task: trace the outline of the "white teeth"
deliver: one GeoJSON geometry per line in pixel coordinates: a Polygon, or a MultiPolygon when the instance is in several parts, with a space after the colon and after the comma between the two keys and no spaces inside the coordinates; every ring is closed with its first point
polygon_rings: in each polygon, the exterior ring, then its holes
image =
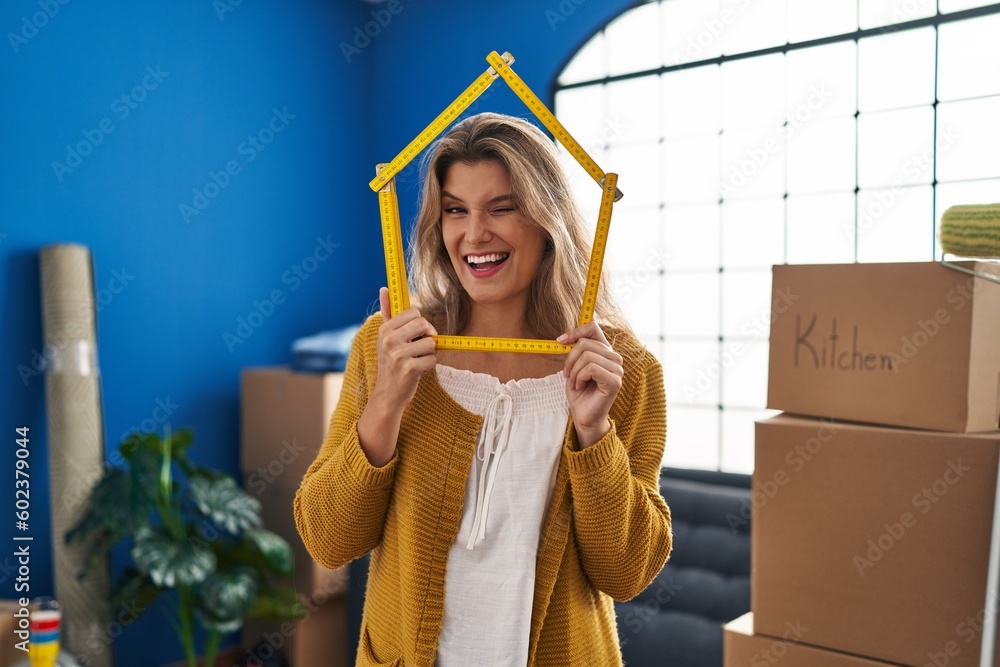
{"type": "Polygon", "coordinates": [[[480,256],[470,255],[466,258],[468,263],[479,264],[489,262],[496,262],[508,257],[508,253],[492,253],[494,254],[482,255],[480,256]]]}

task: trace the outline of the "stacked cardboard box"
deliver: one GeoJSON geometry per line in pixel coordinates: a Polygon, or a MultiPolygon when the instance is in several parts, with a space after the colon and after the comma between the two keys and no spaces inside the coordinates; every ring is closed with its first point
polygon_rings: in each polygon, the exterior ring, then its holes
{"type": "MultiPolygon", "coordinates": [[[[758,423],[753,493],[752,614],[752,630],[726,627],[727,666],[748,665],[748,647],[795,642],[823,655],[788,649],[789,664],[978,666],[986,608],[1000,605],[996,593],[988,598],[986,582],[1000,453],[1000,285],[933,263],[775,266],[767,407],[790,412],[758,423]],[[797,628],[798,636],[787,637],[788,628],[797,628]]],[[[967,268],[997,274],[996,266],[969,262],[967,268]]]]}
{"type": "Polygon", "coordinates": [[[242,375],[241,402],[241,467],[247,492],[262,502],[265,527],[281,536],[291,544],[294,552],[294,575],[290,582],[306,603],[309,615],[297,624],[248,623],[243,632],[244,642],[248,647],[262,637],[290,658],[292,665],[340,665],[346,662],[346,568],[330,570],[315,562],[308,553],[296,529],[293,514],[293,502],[296,491],[308,467],[314,460],[327,432],[332,414],[338,400],[343,377],[341,373],[315,374],[294,373],[285,367],[246,368],[242,375]]]}

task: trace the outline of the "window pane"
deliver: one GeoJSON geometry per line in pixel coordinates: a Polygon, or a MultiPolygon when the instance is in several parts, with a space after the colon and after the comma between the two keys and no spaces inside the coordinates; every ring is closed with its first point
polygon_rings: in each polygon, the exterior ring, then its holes
{"type": "Polygon", "coordinates": [[[769,269],[774,264],[784,262],[784,202],[782,198],[768,198],[755,200],[732,202],[726,201],[722,207],[722,259],[724,268],[754,268],[769,269]]]}
{"type": "Polygon", "coordinates": [[[635,79],[615,82],[608,84],[607,93],[608,112],[605,125],[605,136],[611,144],[659,139],[661,132],[660,93],[658,76],[646,76],[635,79]]]}
{"type": "Polygon", "coordinates": [[[719,333],[719,272],[699,272],[697,273],[673,273],[665,278],[665,307],[666,319],[664,331],[668,337],[717,337],[719,333]]]}
{"type": "MultiPolygon", "coordinates": [[[[953,205],[966,204],[984,204],[1000,202],[1000,178],[991,180],[975,181],[951,184],[941,184],[937,185],[935,220],[939,222],[944,212],[953,205]]],[[[942,253],[939,241],[936,245],[936,258],[940,258],[942,253]]]]}
{"type": "Polygon", "coordinates": [[[936,0],[864,0],[859,0],[859,25],[863,29],[901,23],[924,17],[931,16],[936,13],[936,0]]]}
{"type": "Polygon", "coordinates": [[[804,104],[812,110],[814,119],[851,115],[856,112],[857,49],[854,41],[799,50],[788,53],[786,58],[787,78],[787,115],[794,119],[796,110],[804,104]]]}
{"type": "Polygon", "coordinates": [[[721,66],[722,86],[722,125],[727,129],[766,125],[773,127],[784,119],[784,93],[785,85],[784,54],[775,54],[763,57],[727,62],[721,66]]]}
{"type": "Polygon", "coordinates": [[[642,336],[653,336],[661,334],[663,324],[661,283],[656,273],[641,268],[633,273],[609,271],[608,276],[614,297],[637,333],[642,336]]]}
{"type": "Polygon", "coordinates": [[[855,205],[854,192],[814,196],[789,196],[787,203],[787,231],[788,262],[793,264],[846,263],[854,261],[855,205]]]}
{"type": "Polygon", "coordinates": [[[664,174],[663,195],[667,204],[690,203],[716,203],[720,195],[718,188],[719,170],[720,137],[713,135],[682,139],[674,139],[666,140],[663,145],[663,170],[664,174]]]}
{"type": "Polygon", "coordinates": [[[766,404],[769,345],[767,341],[734,341],[725,341],[721,358],[724,371],[722,386],[723,405],[763,409],[766,404]]]}
{"type": "MultiPolygon", "coordinates": [[[[720,397],[719,390],[719,371],[713,368],[713,360],[717,359],[719,346],[718,341],[674,341],[667,339],[664,344],[665,355],[668,361],[665,376],[668,406],[687,405],[718,405],[720,397]]],[[[675,408],[668,407],[668,411],[672,412],[675,408]]]]}
{"type": "Polygon", "coordinates": [[[725,131],[722,136],[723,161],[722,168],[722,181],[719,185],[719,191],[727,201],[765,195],[783,195],[785,190],[785,161],[784,130],[778,127],[769,126],[750,130],[725,131]]]}
{"type": "Polygon", "coordinates": [[[934,29],[929,27],[887,35],[862,39],[859,44],[859,110],[872,111],[932,103],[934,94],[935,52],[934,29]]]}
{"type": "Polygon", "coordinates": [[[559,91],[555,99],[555,112],[560,121],[573,136],[587,151],[593,155],[592,151],[602,149],[607,142],[601,136],[607,124],[606,92],[604,85],[595,85],[559,91]]]}
{"type": "Polygon", "coordinates": [[[771,265],[766,270],[746,271],[724,271],[722,281],[723,294],[722,299],[722,335],[729,338],[759,337],[761,324],[769,316],[771,305],[771,265]]]}
{"type": "Polygon", "coordinates": [[[723,0],[723,10],[719,18],[718,29],[721,33],[722,52],[726,54],[741,53],[786,43],[786,11],[785,0],[723,0]]]}
{"type": "Polygon", "coordinates": [[[859,184],[861,188],[885,187],[895,184],[930,183],[932,179],[931,161],[932,157],[933,111],[930,106],[910,109],[870,114],[861,114],[858,119],[859,184]]]}
{"type": "MultiPolygon", "coordinates": [[[[600,165],[605,171],[619,174],[619,186],[624,195],[616,206],[639,207],[656,206],[660,203],[661,195],[660,189],[662,181],[660,170],[661,147],[658,142],[627,146],[620,146],[609,149],[606,160],[600,165]]],[[[600,187],[594,190],[595,201],[599,207],[601,192],[600,187]]]]}
{"type": "Polygon", "coordinates": [[[715,22],[720,22],[721,0],[671,0],[662,3],[661,19],[662,23],[662,60],[664,65],[674,65],[716,57],[720,54],[721,45],[718,36],[722,33],[715,22]],[[717,27],[714,31],[708,27],[717,27]]]}
{"type": "Polygon", "coordinates": [[[853,32],[857,27],[857,2],[817,2],[813,0],[788,0],[788,40],[793,43],[827,36],[853,32]]]}
{"type": "Polygon", "coordinates": [[[1000,176],[1000,96],[981,99],[947,103],[939,105],[937,156],[937,176],[940,181],[987,178],[1000,176]]]}
{"type": "Polygon", "coordinates": [[[626,208],[616,204],[613,214],[609,233],[603,269],[630,275],[644,271],[655,275],[667,266],[667,257],[660,238],[660,208],[637,209],[633,207],[626,208]]]}
{"type": "Polygon", "coordinates": [[[664,212],[664,245],[669,256],[668,271],[688,269],[718,269],[720,260],[720,246],[719,237],[721,221],[720,217],[721,209],[719,205],[714,203],[709,205],[667,207],[664,212]]]}
{"type": "Polygon", "coordinates": [[[608,73],[604,31],[593,36],[576,54],[563,70],[559,77],[559,84],[566,84],[606,77],[608,73]]]}
{"type": "Polygon", "coordinates": [[[849,117],[828,120],[807,121],[797,128],[788,127],[788,164],[787,185],[789,193],[814,193],[853,189],[855,184],[855,119],[849,117]]]}
{"type": "Polygon", "coordinates": [[[754,446],[755,438],[755,422],[779,414],[774,410],[727,410],[723,412],[722,431],[722,458],[720,466],[722,470],[729,472],[751,473],[754,468],[755,450],[754,446]]]}
{"type": "Polygon", "coordinates": [[[930,185],[877,190],[864,190],[859,193],[858,234],[858,262],[870,262],[926,261],[932,259],[934,250],[932,194],[930,185]]]}
{"type": "MultiPolygon", "coordinates": [[[[567,151],[560,146],[558,151],[561,166],[569,181],[574,198],[587,220],[596,221],[601,193],[601,189],[592,178],[567,151]]],[[[591,157],[600,164],[606,162],[604,150],[590,151],[591,157]]]]}
{"type": "Polygon", "coordinates": [[[668,409],[668,432],[663,462],[665,466],[694,469],[716,470],[718,465],[719,425],[719,411],[713,408],[705,409],[674,407],[668,409]]]}
{"type": "Polygon", "coordinates": [[[992,4],[994,0],[939,0],[939,9],[941,13],[948,13],[992,4]]]}
{"type": "Polygon", "coordinates": [[[705,134],[717,134],[721,128],[720,105],[720,68],[716,65],[707,66],[667,73],[662,77],[663,93],[662,101],[664,133],[665,137],[672,137],[705,134]]]}
{"type": "Polygon", "coordinates": [[[939,69],[938,100],[949,100],[1000,93],[1000,40],[996,39],[1000,31],[1000,14],[939,26],[939,69]]]}
{"type": "Polygon", "coordinates": [[[636,45],[656,45],[660,39],[660,3],[654,2],[640,6],[628,11],[612,22],[605,29],[607,42],[609,69],[611,75],[654,69],[660,66],[660,58],[656,50],[651,48],[636,48],[636,45]]]}

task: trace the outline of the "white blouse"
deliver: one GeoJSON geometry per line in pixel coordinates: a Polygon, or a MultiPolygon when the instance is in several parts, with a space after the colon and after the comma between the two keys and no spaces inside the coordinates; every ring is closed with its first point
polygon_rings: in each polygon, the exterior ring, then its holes
{"type": "Polygon", "coordinates": [[[500,383],[496,377],[437,364],[439,384],[460,406],[484,418],[466,487],[459,531],[449,553],[446,570],[444,615],[436,662],[437,667],[465,667],[479,665],[523,667],[527,662],[537,552],[543,520],[553,491],[569,412],[563,373],[500,383]]]}

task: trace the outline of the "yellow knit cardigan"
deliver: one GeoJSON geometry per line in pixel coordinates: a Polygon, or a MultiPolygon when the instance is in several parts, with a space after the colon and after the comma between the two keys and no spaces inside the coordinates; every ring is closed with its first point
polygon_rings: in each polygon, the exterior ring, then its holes
{"type": "MultiPolygon", "coordinates": [[[[293,503],[297,528],[314,559],[332,569],[372,551],[357,666],[433,667],[443,618],[446,561],[460,524],[465,488],[482,419],[459,406],[441,387],[433,370],[422,375],[414,398],[404,413],[395,455],[384,467],[372,467],[361,448],[356,427],[378,372],[376,345],[381,316],[375,314],[359,331],[349,358],[341,395],[322,448],[306,473],[293,503]]],[[[607,329],[608,338],[624,359],[624,382],[611,411],[612,429],[600,442],[580,451],[571,419],[567,427],[554,490],[544,521],[538,549],[529,643],[528,667],[613,666],[622,664],[612,600],[632,599],[652,581],[670,555],[672,544],[670,511],[659,493],[659,473],[666,435],[664,390],[661,366],[631,335],[607,329]]]]}

